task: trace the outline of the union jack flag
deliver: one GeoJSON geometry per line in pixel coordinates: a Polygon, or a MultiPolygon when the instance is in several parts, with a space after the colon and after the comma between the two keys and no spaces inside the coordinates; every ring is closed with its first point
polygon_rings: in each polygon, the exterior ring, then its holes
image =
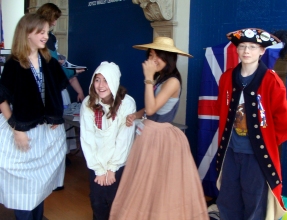
{"type": "MultiPolygon", "coordinates": [[[[234,67],[240,62],[236,51],[236,47],[230,42],[211,47],[206,48],[205,58],[203,68],[198,106],[198,118],[199,122],[198,139],[197,162],[199,174],[201,179],[205,195],[212,197],[217,197],[218,193],[216,186],[217,172],[215,168],[216,157],[215,156],[218,146],[218,116],[216,115],[215,106],[218,94],[218,85],[220,77],[227,69],[234,67]]],[[[276,60],[279,56],[279,52],[282,47],[282,43],[268,48],[261,60],[266,64],[268,68],[272,69],[276,60]]]]}
{"type": "Polygon", "coordinates": [[[4,48],[4,44],[3,29],[2,14],[1,1],[1,0],[0,1],[0,48],[4,48]]]}

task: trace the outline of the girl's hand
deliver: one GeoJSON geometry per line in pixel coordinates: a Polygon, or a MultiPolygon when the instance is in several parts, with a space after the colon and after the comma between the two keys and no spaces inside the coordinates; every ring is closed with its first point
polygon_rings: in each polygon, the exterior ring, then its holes
{"type": "Polygon", "coordinates": [[[107,184],[108,186],[113,184],[115,181],[116,183],[115,172],[113,172],[109,170],[108,169],[107,175],[107,179],[106,177],[107,181],[107,184]]]}
{"type": "Polygon", "coordinates": [[[55,124],[53,124],[53,126],[52,124],[50,128],[54,130],[55,129],[59,126],[55,124]]]}
{"type": "Polygon", "coordinates": [[[83,93],[78,93],[77,100],[77,102],[82,102],[84,99],[85,98],[83,93]]]}
{"type": "Polygon", "coordinates": [[[149,80],[153,80],[154,78],[155,72],[156,74],[157,67],[156,63],[152,60],[146,60],[143,64],[142,62],[143,71],[145,78],[145,79],[149,80]]]}
{"type": "Polygon", "coordinates": [[[85,69],[76,69],[76,74],[79,74],[85,71],[85,69]]]}
{"type": "Polygon", "coordinates": [[[135,113],[131,114],[126,117],[126,126],[128,127],[132,126],[134,121],[136,118],[136,117],[135,113]]]}
{"type": "Polygon", "coordinates": [[[27,152],[30,148],[29,142],[30,140],[25,132],[14,130],[13,129],[14,136],[14,140],[15,144],[18,148],[20,151],[27,152]]]}
{"type": "Polygon", "coordinates": [[[102,175],[100,176],[96,176],[96,178],[94,180],[95,183],[97,183],[102,186],[106,186],[107,185],[106,182],[106,175],[102,175]]]}

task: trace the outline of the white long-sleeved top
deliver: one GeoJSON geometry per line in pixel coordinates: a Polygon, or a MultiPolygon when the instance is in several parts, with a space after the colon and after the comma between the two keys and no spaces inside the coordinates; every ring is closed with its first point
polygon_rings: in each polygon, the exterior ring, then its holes
{"type": "Polygon", "coordinates": [[[103,107],[105,113],[102,118],[102,129],[98,128],[95,123],[95,117],[94,113],[87,105],[89,99],[88,95],[83,101],[80,112],[80,136],[82,149],[87,163],[88,168],[94,170],[96,175],[102,175],[106,174],[108,170],[115,172],[121,167],[125,165],[128,155],[134,139],[135,128],[134,125],[130,127],[126,127],[126,116],[135,112],[136,110],[136,105],[134,99],[130,96],[126,94],[117,112],[117,114],[114,120],[111,118],[107,119],[107,115],[110,106],[105,104],[100,101],[99,102],[103,107]]]}

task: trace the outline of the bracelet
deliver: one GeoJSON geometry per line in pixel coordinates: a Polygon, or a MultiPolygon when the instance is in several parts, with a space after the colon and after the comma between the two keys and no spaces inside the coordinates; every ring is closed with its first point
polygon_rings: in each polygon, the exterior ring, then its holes
{"type": "Polygon", "coordinates": [[[155,85],[155,81],[153,80],[144,80],[145,85],[146,84],[150,84],[155,85]]]}

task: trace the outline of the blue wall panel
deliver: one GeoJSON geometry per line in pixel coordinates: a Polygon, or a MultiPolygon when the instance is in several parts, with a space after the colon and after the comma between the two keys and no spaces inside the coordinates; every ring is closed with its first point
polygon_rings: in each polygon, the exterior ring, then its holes
{"type": "MultiPolygon", "coordinates": [[[[122,75],[121,80],[121,84],[127,88],[130,95],[136,100],[138,108],[143,108],[143,103],[144,85],[143,81],[144,77],[142,71],[142,63],[145,58],[145,52],[131,48],[133,45],[147,43],[152,41],[152,28],[149,21],[145,17],[142,9],[137,5],[133,4],[131,0],[115,2],[92,6],[88,6],[91,1],[83,0],[69,0],[69,62],[79,65],[86,65],[89,70],[79,76],[79,80],[83,88],[85,95],[87,95],[92,74],[101,61],[112,61],[119,65],[122,75]]],[[[75,101],[75,92],[69,89],[73,101],[75,101]]]]}
{"type": "Polygon", "coordinates": [[[227,42],[226,33],[239,29],[249,27],[256,27],[264,29],[270,32],[280,29],[287,29],[287,17],[286,13],[287,9],[287,0],[243,0],[225,1],[203,0],[192,0],[190,4],[190,34],[189,51],[195,58],[189,59],[188,80],[187,103],[187,110],[186,123],[189,127],[186,131],[187,136],[191,144],[191,150],[195,156],[198,141],[197,139],[198,121],[197,117],[198,97],[200,89],[200,81],[205,51],[204,48],[217,45],[222,43],[227,42]]]}
{"type": "MultiPolygon", "coordinates": [[[[92,1],[84,0],[69,0],[69,59],[71,63],[88,66],[89,70],[79,76],[79,80],[84,90],[85,95],[87,95],[89,85],[91,77],[96,67],[104,60],[116,62],[119,65],[122,73],[121,84],[127,88],[130,95],[134,97],[137,103],[138,108],[143,108],[143,95],[144,89],[142,69],[141,64],[145,58],[145,52],[133,49],[132,45],[151,42],[153,37],[150,23],[144,16],[142,9],[137,5],[133,4],[131,0],[122,1],[93,6],[87,6],[92,1]]],[[[196,154],[197,142],[197,132],[198,128],[197,121],[198,96],[200,88],[200,81],[205,50],[204,48],[227,42],[225,35],[229,32],[238,29],[248,27],[257,27],[272,32],[279,29],[287,29],[287,0],[243,0],[225,1],[203,0],[192,0],[190,4],[190,34],[189,51],[194,57],[189,60],[187,102],[187,109],[186,124],[190,127],[186,130],[186,134],[190,142],[193,154],[196,154]]],[[[75,92],[69,89],[72,96],[73,101],[75,101],[75,92]]]]}

